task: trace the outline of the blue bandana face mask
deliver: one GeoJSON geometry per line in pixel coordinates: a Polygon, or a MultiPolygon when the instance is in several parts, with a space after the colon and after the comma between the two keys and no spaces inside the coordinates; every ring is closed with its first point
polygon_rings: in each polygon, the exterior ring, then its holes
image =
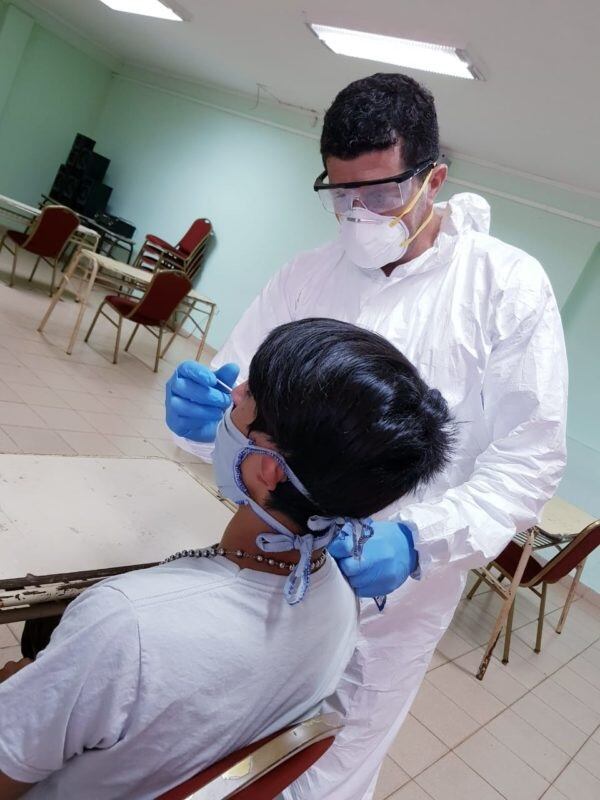
{"type": "Polygon", "coordinates": [[[272,530],[258,535],[256,545],[265,552],[281,552],[295,550],[300,552],[300,560],[287,579],[284,591],[287,602],[293,605],[302,600],[309,586],[311,570],[311,555],[313,551],[326,547],[351,522],[355,546],[355,555],[359,558],[364,543],[372,534],[371,520],[351,520],[341,517],[312,516],[307,522],[309,532],[302,535],[295,534],[251,498],[241,476],[241,465],[245,458],[252,454],[265,455],[276,460],[293,486],[308,498],[308,492],[280,454],[273,450],[259,447],[239,431],[231,420],[231,407],[226,412],[217,430],[213,458],[213,466],[216,482],[221,494],[239,505],[248,505],[261,520],[272,530]]]}

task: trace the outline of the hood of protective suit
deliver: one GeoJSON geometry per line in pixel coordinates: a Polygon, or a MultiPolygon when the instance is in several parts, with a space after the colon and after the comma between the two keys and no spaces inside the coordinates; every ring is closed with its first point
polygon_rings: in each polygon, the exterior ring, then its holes
{"type": "Polygon", "coordinates": [[[445,202],[435,204],[435,208],[443,213],[442,232],[452,235],[463,233],[470,230],[482,233],[489,234],[491,218],[490,207],[487,201],[481,196],[471,193],[458,193],[445,202]]]}

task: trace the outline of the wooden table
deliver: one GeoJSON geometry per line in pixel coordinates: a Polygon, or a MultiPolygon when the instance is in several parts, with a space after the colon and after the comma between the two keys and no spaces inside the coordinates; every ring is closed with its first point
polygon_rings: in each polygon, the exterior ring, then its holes
{"type": "MultiPolygon", "coordinates": [[[[0,217],[8,218],[21,224],[28,224],[42,213],[42,209],[34,207],[3,195],[0,195],[0,217]]],[[[82,245],[93,250],[97,249],[100,239],[99,235],[95,230],[80,224],[73,234],[70,239],[74,244],[82,245]]]]}
{"type": "MultiPolygon", "coordinates": [[[[62,279],[37,330],[42,332],[56,305],[67,288],[74,288],[75,277],[81,280],[80,288],[76,292],[77,298],[81,303],[75,324],[66,350],[67,354],[71,354],[79,331],[91,292],[100,270],[102,270],[102,276],[112,277],[117,284],[128,283],[138,288],[145,289],[151,282],[154,273],[128,265],[92,251],[79,248],[75,252],[63,274],[62,279]]],[[[177,335],[194,310],[198,310],[207,316],[203,327],[197,325],[201,331],[201,336],[195,359],[199,359],[205,345],[209,329],[216,310],[216,304],[211,300],[191,289],[182,302],[184,313],[180,321],[162,352],[161,357],[165,355],[177,335]]]]}
{"type": "Polygon", "coordinates": [[[69,600],[103,577],[150,565],[181,549],[206,547],[218,541],[232,514],[231,505],[217,498],[216,490],[199,482],[181,467],[167,459],[99,458],[0,454],[0,624],[61,613],[69,600]]]}

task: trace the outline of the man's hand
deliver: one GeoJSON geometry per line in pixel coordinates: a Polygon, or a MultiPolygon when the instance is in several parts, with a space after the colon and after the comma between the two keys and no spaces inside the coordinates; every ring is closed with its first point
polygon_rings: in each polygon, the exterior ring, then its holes
{"type": "Polygon", "coordinates": [[[0,684],[32,662],[32,660],[28,658],[23,658],[18,661],[10,661],[6,663],[2,669],[0,669],[0,684]]]}
{"type": "Polygon", "coordinates": [[[391,522],[374,522],[374,533],[364,544],[361,559],[353,557],[353,540],[351,535],[343,532],[330,544],[328,550],[335,559],[350,584],[360,597],[375,597],[387,595],[402,585],[418,567],[418,556],[414,546],[412,534],[409,528],[401,523],[391,522]]]}
{"type": "Polygon", "coordinates": [[[215,372],[205,366],[193,361],[184,361],[177,368],[166,385],[166,421],[169,428],[177,435],[199,442],[210,442],[214,441],[218,424],[231,403],[231,395],[219,386],[218,380],[233,389],[240,370],[235,364],[226,364],[215,372]]]}

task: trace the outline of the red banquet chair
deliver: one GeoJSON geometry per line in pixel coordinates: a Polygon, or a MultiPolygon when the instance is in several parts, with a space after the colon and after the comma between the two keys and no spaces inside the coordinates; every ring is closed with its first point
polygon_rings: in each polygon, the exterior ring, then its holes
{"type": "Polygon", "coordinates": [[[149,270],[164,269],[178,269],[184,271],[191,280],[200,267],[209,239],[213,234],[212,223],[208,219],[202,218],[195,220],[181,239],[176,245],[172,245],[159,237],[148,233],[134,263],[135,267],[149,270]]]}
{"type": "Polygon", "coordinates": [[[84,342],[87,342],[101,313],[117,330],[113,359],[113,364],[117,363],[122,323],[125,318],[135,323],[135,327],[125,347],[125,351],[128,350],[140,325],[149,330],[158,339],[154,368],[154,372],[158,371],[163,332],[168,322],[180,303],[192,288],[191,282],[186,275],[178,271],[160,271],[155,273],[143,296],[139,299],[126,295],[107,295],[96,312],[84,342]],[[109,305],[117,315],[117,323],[103,311],[105,305],[109,305]],[[153,328],[159,328],[158,334],[154,333],[153,328]]]}
{"type": "Polygon", "coordinates": [[[231,797],[237,800],[274,800],[279,794],[323,755],[333,743],[335,736],[343,727],[337,715],[329,714],[313,718],[238,750],[174,788],[159,796],[156,800],[226,800],[231,797]]]}
{"type": "MultiPolygon", "coordinates": [[[[519,582],[519,587],[531,590],[540,599],[537,632],[534,650],[538,654],[541,649],[547,591],[547,585],[556,583],[567,576],[572,570],[576,570],[576,577],[572,582],[557,628],[557,634],[562,632],[582,569],[587,556],[600,545],[600,519],[591,523],[578,533],[567,537],[557,537],[561,539],[568,539],[569,543],[556,555],[543,564],[531,554],[527,560],[519,582]]],[[[524,548],[517,542],[512,540],[498,557],[485,568],[472,570],[479,577],[467,596],[470,600],[473,596],[483,581],[505,599],[504,610],[510,604],[506,624],[503,663],[508,663],[509,659],[513,619],[516,602],[516,595],[508,599],[498,580],[491,575],[490,569],[494,568],[499,572],[501,579],[506,578],[512,581],[519,567],[524,548]]]]}
{"type": "Polygon", "coordinates": [[[8,229],[0,242],[0,251],[4,245],[13,255],[13,262],[9,285],[13,287],[19,249],[30,252],[37,256],[33,269],[28,280],[32,280],[41,259],[47,262],[53,268],[49,294],[53,294],[58,264],[70,238],[79,225],[79,220],[75,213],[65,206],[49,205],[42,209],[40,214],[26,233],[8,229]],[[15,246],[13,251],[7,242],[13,242],[15,246]]]}

